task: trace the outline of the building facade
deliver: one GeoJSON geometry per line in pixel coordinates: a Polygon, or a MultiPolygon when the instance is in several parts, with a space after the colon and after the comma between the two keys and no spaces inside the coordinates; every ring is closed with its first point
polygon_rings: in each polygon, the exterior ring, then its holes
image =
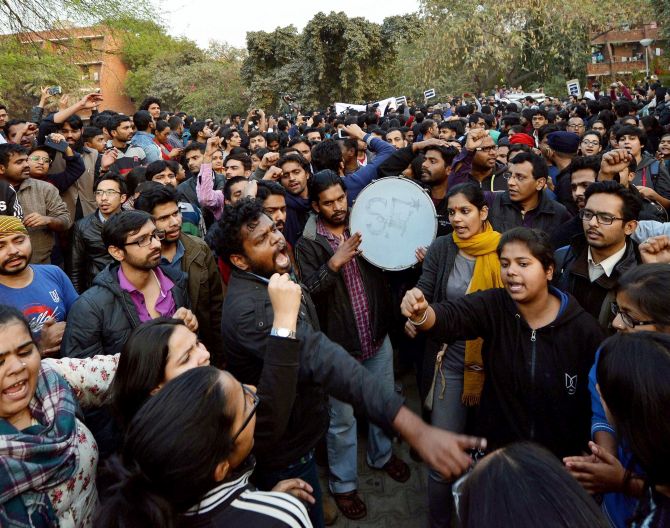
{"type": "MultiPolygon", "coordinates": [[[[128,114],[134,113],[135,106],[129,97],[125,94],[124,85],[128,71],[120,56],[120,43],[108,29],[98,26],[82,28],[67,28],[67,30],[49,31],[20,35],[21,42],[26,45],[39,45],[56,53],[71,53],[74,58],[75,64],[80,68],[83,82],[82,93],[89,93],[98,90],[103,94],[104,102],[99,106],[99,111],[109,109],[128,114]]],[[[83,112],[80,117],[86,118],[83,112]]]]}
{"type": "Polygon", "coordinates": [[[638,76],[645,73],[648,65],[650,75],[654,73],[654,67],[655,59],[661,55],[666,43],[661,37],[657,22],[651,22],[640,27],[622,27],[603,32],[592,34],[591,39],[592,54],[591,61],[587,66],[587,76],[589,81],[600,80],[607,81],[624,78],[628,76],[638,76]]]}

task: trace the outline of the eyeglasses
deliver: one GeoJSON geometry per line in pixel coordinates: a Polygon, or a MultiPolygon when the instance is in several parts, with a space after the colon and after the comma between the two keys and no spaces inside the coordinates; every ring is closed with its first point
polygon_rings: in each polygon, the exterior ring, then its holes
{"type": "Polygon", "coordinates": [[[621,319],[625,326],[629,328],[634,328],[638,326],[648,325],[652,325],[657,324],[653,321],[639,321],[633,318],[627,313],[622,311],[616,302],[611,302],[611,311],[614,316],[620,315],[621,319]]]}
{"type": "Polygon", "coordinates": [[[584,128],[584,125],[582,124],[576,124],[568,123],[567,126],[567,128],[584,128]]]}
{"type": "Polygon", "coordinates": [[[121,192],[114,190],[96,190],[95,192],[95,196],[100,197],[104,196],[107,197],[113,197],[116,195],[121,195],[121,192]]]}
{"type": "Polygon", "coordinates": [[[51,161],[49,157],[46,157],[34,155],[29,157],[30,160],[36,162],[43,162],[47,164],[50,164],[51,161]]]}
{"type": "Polygon", "coordinates": [[[125,243],[124,246],[132,245],[136,245],[140,247],[146,247],[151,244],[151,240],[155,238],[156,240],[160,241],[164,240],[166,235],[164,231],[157,230],[152,233],[141,237],[137,240],[132,242],[125,243]]]}
{"type": "Polygon", "coordinates": [[[243,423],[237,432],[233,435],[232,440],[233,445],[240,435],[249,424],[252,418],[255,414],[258,406],[260,402],[260,398],[258,396],[251,388],[244,384],[241,384],[245,397],[245,409],[246,411],[247,396],[251,397],[252,401],[252,405],[251,410],[243,423]]]}
{"type": "Polygon", "coordinates": [[[518,183],[522,184],[527,181],[528,181],[529,177],[525,176],[521,176],[506,172],[503,176],[507,181],[515,179],[518,183]]]}
{"type": "Polygon", "coordinates": [[[491,152],[498,149],[498,146],[496,145],[490,145],[492,146],[481,147],[477,147],[475,150],[479,152],[491,152]]]}
{"type": "Polygon", "coordinates": [[[599,224],[604,225],[611,225],[616,220],[625,220],[622,218],[613,216],[607,213],[597,213],[586,209],[582,209],[579,213],[580,218],[584,221],[589,222],[595,216],[599,224]]]}
{"type": "Polygon", "coordinates": [[[591,146],[595,147],[599,145],[600,143],[597,141],[582,140],[582,144],[586,146],[591,146]]]}

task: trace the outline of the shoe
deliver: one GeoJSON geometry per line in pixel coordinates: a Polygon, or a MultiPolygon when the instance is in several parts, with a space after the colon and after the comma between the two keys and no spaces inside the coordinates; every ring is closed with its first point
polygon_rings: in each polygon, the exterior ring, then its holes
{"type": "Polygon", "coordinates": [[[357,490],[346,493],[332,493],[336,504],[342,514],[349,519],[354,520],[358,520],[364,518],[367,514],[367,507],[358,494],[357,490]]]}
{"type": "Polygon", "coordinates": [[[333,500],[326,494],[322,494],[322,505],[324,517],[324,522],[326,526],[332,526],[337,520],[339,516],[338,511],[333,500]]]}
{"type": "Polygon", "coordinates": [[[394,454],[392,454],[389,460],[381,469],[385,471],[392,479],[398,482],[405,482],[410,479],[411,474],[409,466],[394,454]]]}

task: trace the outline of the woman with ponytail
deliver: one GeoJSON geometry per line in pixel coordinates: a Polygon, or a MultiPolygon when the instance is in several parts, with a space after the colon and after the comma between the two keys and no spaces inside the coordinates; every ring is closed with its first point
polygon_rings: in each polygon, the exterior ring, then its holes
{"type": "Polygon", "coordinates": [[[258,401],[255,387],[243,385],[227,372],[208,366],[191,369],[168,382],[140,408],[128,425],[121,458],[111,459],[109,467],[117,479],[100,510],[96,525],[102,528],[126,528],[156,526],[165,528],[206,526],[214,528],[234,526],[259,528],[272,527],[288,527],[299,528],[312,526],[305,508],[300,501],[313,502],[310,485],[299,479],[281,481],[272,492],[255,492],[248,482],[255,464],[250,453],[253,447],[258,401]]]}
{"type": "MultiPolygon", "coordinates": [[[[417,286],[431,303],[457,299],[471,292],[501,287],[500,266],[496,251],[501,235],[494,231],[488,221],[488,210],[482,190],[472,182],[455,185],[447,194],[447,214],[454,233],[440,237],[431,244],[424,261],[422,273],[417,286]]],[[[435,370],[422,377],[434,380],[432,387],[423,389],[427,396],[426,405],[432,410],[431,421],[433,425],[457,433],[464,433],[470,408],[478,403],[483,385],[483,377],[481,350],[482,339],[452,341],[447,344],[429,337],[426,346],[424,364],[435,370]]],[[[430,469],[428,485],[431,527],[450,527],[454,508],[450,482],[445,481],[437,471],[430,469]]],[[[414,325],[408,322],[405,327],[410,336],[415,336],[414,325]]]]}

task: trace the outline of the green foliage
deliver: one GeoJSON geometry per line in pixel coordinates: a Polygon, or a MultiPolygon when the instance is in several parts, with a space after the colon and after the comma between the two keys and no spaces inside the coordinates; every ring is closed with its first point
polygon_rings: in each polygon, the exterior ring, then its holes
{"type": "Polygon", "coordinates": [[[194,42],[187,39],[177,39],[168,35],[163,27],[155,23],[135,20],[125,24],[119,34],[122,43],[121,57],[129,68],[125,86],[127,94],[135,101],[140,101],[149,95],[160,98],[165,109],[184,111],[193,115],[222,118],[227,114],[246,111],[246,104],[240,71],[245,52],[223,43],[212,42],[207,50],[201,50],[194,42]]]}
{"type": "Polygon", "coordinates": [[[272,110],[280,110],[280,93],[292,93],[303,107],[322,108],[336,101],[357,102],[378,99],[392,87],[399,45],[404,40],[422,32],[417,16],[395,17],[387,18],[381,26],[361,18],[348,18],[344,12],[330,14],[318,13],[308,23],[302,33],[298,33],[295,27],[278,28],[272,32],[251,32],[247,34],[248,56],[244,63],[243,76],[256,105],[272,110]]]}
{"type": "Polygon", "coordinates": [[[543,84],[555,77],[571,78],[583,76],[584,66],[588,61],[590,50],[589,38],[590,30],[613,27],[623,21],[633,24],[650,19],[648,0],[633,0],[625,4],[614,0],[602,0],[596,3],[579,0],[537,0],[531,3],[514,0],[462,0],[458,2],[447,0],[421,0],[421,12],[429,37],[406,44],[401,51],[401,77],[409,79],[417,79],[423,87],[436,87],[439,93],[461,93],[465,90],[480,92],[501,84],[529,87],[543,84]]]}
{"type": "Polygon", "coordinates": [[[66,37],[71,27],[82,27],[131,19],[151,20],[154,16],[154,9],[150,0],[107,0],[103,1],[95,0],[1,0],[0,5],[0,34],[21,33],[31,33],[48,30],[66,37]]]}
{"type": "Polygon", "coordinates": [[[40,99],[40,86],[60,85],[65,93],[70,93],[81,87],[81,70],[61,53],[54,53],[35,45],[22,45],[14,39],[0,40],[0,70],[2,74],[0,78],[0,101],[7,104],[13,117],[19,117],[28,118],[30,110],[40,99]]]}

